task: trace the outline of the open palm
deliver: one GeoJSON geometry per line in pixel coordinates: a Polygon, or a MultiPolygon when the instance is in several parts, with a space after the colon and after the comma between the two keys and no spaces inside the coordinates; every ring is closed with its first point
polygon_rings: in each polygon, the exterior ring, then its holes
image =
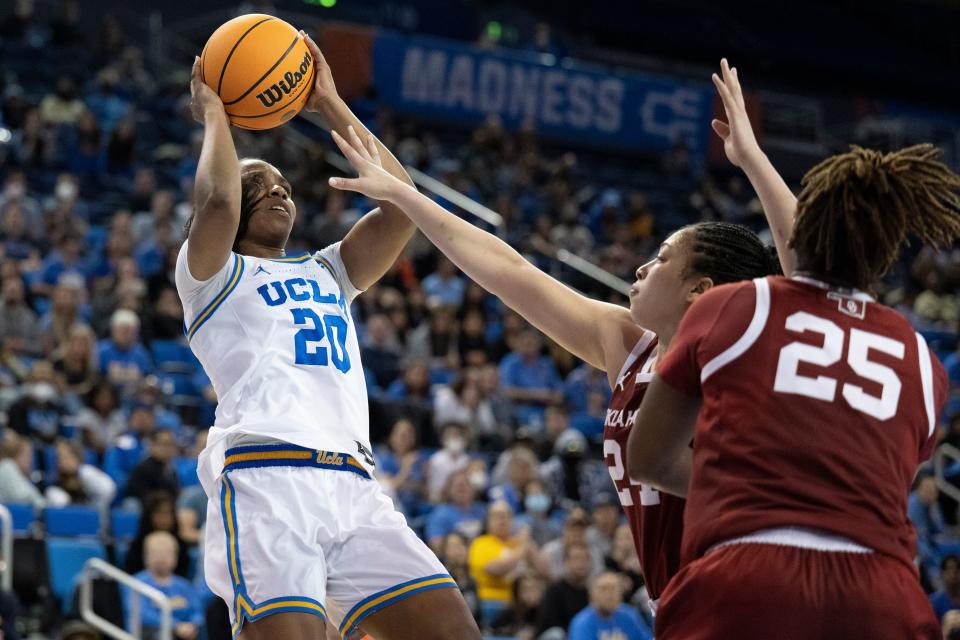
{"type": "Polygon", "coordinates": [[[736,69],[729,66],[728,62],[724,57],[721,61],[721,77],[714,73],[712,79],[722,100],[727,122],[715,119],[711,123],[714,130],[723,140],[725,153],[732,164],[741,167],[752,155],[762,153],[755,136],[747,113],[743,96],[736,69]]]}
{"type": "Polygon", "coordinates": [[[358,172],[358,177],[353,179],[336,177],[330,178],[329,183],[333,188],[358,192],[375,200],[387,201],[398,188],[408,186],[382,169],[380,156],[374,137],[370,135],[365,145],[351,125],[348,129],[349,142],[335,131],[332,132],[333,139],[354,170],[358,172]]]}

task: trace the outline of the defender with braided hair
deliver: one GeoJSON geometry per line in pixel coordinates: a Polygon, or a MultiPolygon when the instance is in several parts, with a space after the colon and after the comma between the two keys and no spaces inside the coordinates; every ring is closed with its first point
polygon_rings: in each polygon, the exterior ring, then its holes
{"type": "MultiPolygon", "coordinates": [[[[331,185],[395,203],[438,248],[474,280],[567,350],[606,373],[613,391],[604,426],[604,457],[632,532],[649,596],[655,601],[679,568],[684,501],[632,481],[626,476],[623,453],[632,424],[657,361],[666,352],[682,315],[692,302],[714,286],[762,276],[778,271],[776,261],[755,234],[741,226],[719,222],[698,223],[676,231],[665,240],[654,258],[638,268],[630,293],[630,309],[584,297],[536,268],[505,243],[452,214],[383,171],[374,144],[350,144],[335,134],[334,139],[360,176],[356,179],[331,178],[331,185]]],[[[748,176],[754,181],[771,222],[778,245],[785,246],[795,198],[759,151],[741,100],[728,109],[729,124],[715,123],[716,132],[724,138],[728,155],[735,165],[749,164],[748,176]]],[[[735,73],[723,60],[724,85],[739,94],[735,73]]],[[[543,402],[532,391],[522,401],[543,402]]]]}
{"type": "Polygon", "coordinates": [[[918,465],[930,456],[936,443],[937,417],[946,400],[948,384],[944,368],[903,316],[876,301],[868,292],[895,262],[908,236],[944,246],[960,236],[960,178],[940,161],[931,145],[919,145],[888,154],[855,147],[816,166],[803,178],[790,245],[797,261],[791,278],[771,277],[710,289],[687,312],[649,387],[629,442],[629,468],[632,478],[687,499],[683,555],[686,564],[662,597],[657,623],[657,639],[897,639],[939,638],[939,624],[920,585],[914,564],[915,534],[906,512],[907,498],[918,465]]]}

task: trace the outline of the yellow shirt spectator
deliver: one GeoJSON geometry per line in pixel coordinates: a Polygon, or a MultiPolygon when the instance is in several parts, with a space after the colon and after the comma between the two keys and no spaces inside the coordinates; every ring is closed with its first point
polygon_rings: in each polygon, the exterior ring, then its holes
{"type": "Polygon", "coordinates": [[[477,537],[469,548],[469,566],[470,572],[476,584],[479,600],[491,600],[509,604],[512,598],[511,589],[514,578],[512,572],[501,575],[494,575],[488,572],[487,567],[490,562],[500,559],[505,555],[515,551],[520,548],[520,543],[511,539],[505,540],[495,535],[488,534],[477,537]]]}

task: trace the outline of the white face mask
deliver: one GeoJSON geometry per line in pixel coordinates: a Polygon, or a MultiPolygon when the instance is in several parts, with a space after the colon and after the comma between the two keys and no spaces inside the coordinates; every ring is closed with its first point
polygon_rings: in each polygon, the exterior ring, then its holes
{"type": "Polygon", "coordinates": [[[55,388],[52,384],[44,382],[32,384],[29,389],[29,394],[36,400],[40,402],[49,402],[54,400],[57,394],[55,388]]]}
{"type": "Polygon", "coordinates": [[[468,480],[471,486],[474,490],[480,492],[487,488],[488,478],[487,473],[483,471],[473,471],[468,476],[468,480]]]}
{"type": "Polygon", "coordinates": [[[6,195],[10,198],[15,199],[22,197],[25,193],[25,188],[23,184],[19,182],[14,182],[9,184],[8,184],[5,190],[6,195]]]}
{"type": "Polygon", "coordinates": [[[465,439],[458,437],[448,437],[444,443],[444,448],[449,452],[453,454],[459,454],[466,450],[466,443],[465,439]]]}
{"type": "Polygon", "coordinates": [[[62,181],[57,184],[55,191],[56,198],[60,200],[71,200],[77,196],[77,187],[75,183],[71,181],[62,181]]]}

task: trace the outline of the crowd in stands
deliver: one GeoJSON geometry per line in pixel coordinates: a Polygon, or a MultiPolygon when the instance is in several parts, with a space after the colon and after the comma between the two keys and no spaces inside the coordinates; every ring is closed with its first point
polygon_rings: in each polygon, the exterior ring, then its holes
{"type": "MultiPolygon", "coordinates": [[[[0,80],[0,172],[0,489],[1,503],[27,503],[37,509],[86,504],[109,522],[112,509],[140,512],[139,529],[115,563],[176,600],[176,637],[197,638],[209,599],[195,551],[202,541],[207,499],[194,473],[216,405],[212,386],[186,346],[173,271],[190,205],[201,134],[190,118],[186,68],[159,77],[146,68],[142,50],[128,43],[118,22],[107,17],[99,34],[83,34],[75,26],[76,1],[65,0],[53,24],[39,24],[29,13],[9,15],[0,26],[9,71],[0,80]]],[[[605,375],[560,350],[461,274],[419,236],[389,273],[357,300],[353,308],[368,385],[378,481],[455,577],[485,632],[521,638],[650,638],[649,615],[635,551],[602,459],[602,428],[610,390],[605,375]]],[[[628,280],[667,230],[706,218],[729,220],[763,228],[757,200],[738,176],[725,170],[695,176],[683,143],[636,175],[628,157],[598,164],[549,146],[529,127],[510,133],[492,118],[469,134],[406,120],[362,102],[356,108],[397,156],[504,215],[497,232],[541,266],[593,295],[625,301],[548,257],[562,247],[628,280]]],[[[306,151],[295,142],[299,133],[289,126],[256,135],[234,130],[241,155],[263,157],[280,168],[294,187],[299,213],[288,250],[317,250],[339,239],[372,203],[326,187],[331,170],[322,159],[330,144],[317,132],[306,151]]],[[[886,283],[881,296],[910,317],[938,349],[956,386],[960,381],[958,343],[960,254],[923,250],[907,257],[886,283]]],[[[939,614],[960,607],[955,504],[939,496],[933,480],[921,479],[909,507],[920,532],[921,562],[939,614]]],[[[955,401],[946,440],[960,439],[955,401]]],[[[157,612],[145,605],[144,625],[155,625],[157,612]]]]}

